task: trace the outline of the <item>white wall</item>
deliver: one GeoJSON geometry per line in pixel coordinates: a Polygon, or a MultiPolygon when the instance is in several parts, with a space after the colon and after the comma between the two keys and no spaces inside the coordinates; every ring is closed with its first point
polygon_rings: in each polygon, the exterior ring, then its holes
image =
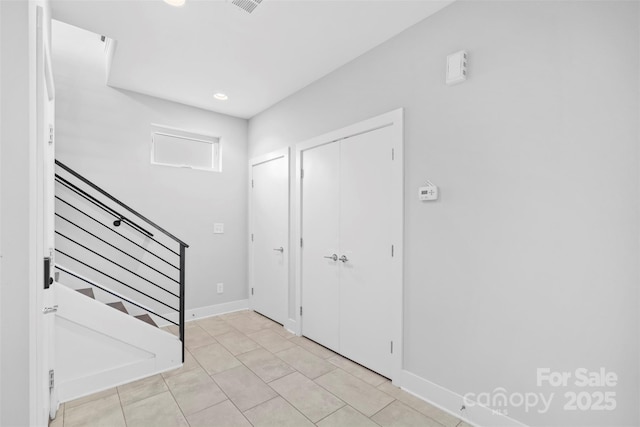
{"type": "Polygon", "coordinates": [[[73,37],[87,37],[84,30],[59,30],[60,23],[55,23],[53,35],[53,65],[56,88],[57,158],[190,245],[187,250],[186,309],[193,309],[247,298],[246,271],[246,228],[247,206],[246,197],[247,121],[131,92],[110,88],[105,85],[105,65],[102,45],[96,50],[86,46],[69,44],[73,37]],[[150,165],[150,123],[185,129],[221,137],[222,157],[222,173],[216,173],[150,165]],[[217,222],[225,223],[225,235],[213,235],[213,225],[217,222]],[[220,295],[215,292],[217,282],[224,282],[225,292],[220,295]]]}
{"type": "Polygon", "coordinates": [[[0,242],[2,255],[2,282],[0,286],[2,290],[0,332],[3,347],[0,388],[3,399],[0,416],[0,425],[29,425],[29,382],[30,378],[29,359],[29,285],[33,283],[33,275],[30,271],[30,252],[32,232],[29,215],[30,173],[31,165],[29,123],[29,99],[30,91],[29,68],[29,11],[27,2],[1,2],[2,13],[0,54],[2,58],[2,86],[1,155],[1,179],[2,215],[1,220],[2,238],[0,242]]]}
{"type": "Polygon", "coordinates": [[[544,415],[508,407],[509,416],[533,425],[637,425],[639,396],[638,241],[639,224],[638,147],[638,2],[505,2],[459,1],[249,121],[249,157],[257,156],[399,107],[405,107],[405,369],[458,394],[488,392],[502,386],[509,392],[556,392],[550,411],[544,415]],[[553,389],[536,386],[536,368],[569,371],[582,367],[594,370],[603,367],[618,374],[617,403],[615,411],[564,411],[565,391],[582,391],[574,387],[553,389]],[[449,88],[444,83],[445,56],[462,48],[470,51],[469,81],[449,88]],[[427,178],[441,187],[441,199],[433,203],[418,203],[415,191],[427,178]]]}

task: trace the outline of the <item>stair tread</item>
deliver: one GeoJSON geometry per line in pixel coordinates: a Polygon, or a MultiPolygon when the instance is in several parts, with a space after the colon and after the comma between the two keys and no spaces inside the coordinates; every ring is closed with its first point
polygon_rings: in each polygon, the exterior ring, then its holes
{"type": "Polygon", "coordinates": [[[153,326],[157,327],[157,325],[153,320],[148,314],[144,314],[135,316],[134,317],[147,323],[153,326]]]}
{"type": "Polygon", "coordinates": [[[82,289],[76,289],[76,291],[80,293],[93,299],[95,299],[94,293],[92,288],[86,288],[82,289]]]}
{"type": "Polygon", "coordinates": [[[128,312],[126,308],[122,302],[120,301],[115,301],[117,302],[108,303],[107,305],[109,306],[125,313],[128,314],[128,312]]]}

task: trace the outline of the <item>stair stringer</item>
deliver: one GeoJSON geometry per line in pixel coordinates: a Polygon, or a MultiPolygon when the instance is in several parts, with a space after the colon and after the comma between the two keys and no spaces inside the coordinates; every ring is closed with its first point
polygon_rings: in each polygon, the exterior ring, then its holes
{"type": "Polygon", "coordinates": [[[56,315],[56,365],[60,366],[62,361],[67,368],[56,374],[56,392],[60,402],[64,402],[162,372],[180,367],[182,363],[182,343],[176,336],[148,324],[98,301],[87,297],[59,283],[53,285],[55,290],[58,308],[56,315]],[[114,344],[121,349],[118,358],[111,359],[100,353],[100,345],[105,346],[109,343],[114,344]],[[87,368],[87,354],[95,349],[95,358],[91,360],[92,366],[87,368]],[[60,338],[65,334],[67,342],[72,335],[72,345],[60,345],[60,338]]]}

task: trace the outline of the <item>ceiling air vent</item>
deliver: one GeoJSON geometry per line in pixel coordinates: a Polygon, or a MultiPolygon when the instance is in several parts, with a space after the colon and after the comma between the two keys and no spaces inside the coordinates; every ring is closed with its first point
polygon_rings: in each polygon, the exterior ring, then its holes
{"type": "Polygon", "coordinates": [[[257,6],[261,4],[263,0],[233,0],[232,3],[238,7],[251,14],[257,7],[257,6]]]}

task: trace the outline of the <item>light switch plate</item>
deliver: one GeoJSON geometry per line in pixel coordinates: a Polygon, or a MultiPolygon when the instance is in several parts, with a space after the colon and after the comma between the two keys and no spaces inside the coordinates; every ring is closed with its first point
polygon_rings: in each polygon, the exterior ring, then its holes
{"type": "Polygon", "coordinates": [[[224,232],[224,224],[222,223],[215,223],[214,226],[214,234],[223,234],[224,232]]]}
{"type": "Polygon", "coordinates": [[[467,51],[464,50],[448,55],[447,58],[446,85],[454,85],[463,82],[467,79],[467,71],[468,55],[467,51]]]}

